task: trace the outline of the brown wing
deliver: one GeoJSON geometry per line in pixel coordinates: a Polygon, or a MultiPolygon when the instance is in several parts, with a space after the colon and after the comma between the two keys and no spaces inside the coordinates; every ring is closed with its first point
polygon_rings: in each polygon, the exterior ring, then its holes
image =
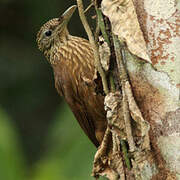
{"type": "Polygon", "coordinates": [[[84,97],[82,97],[82,95],[87,94],[88,97],[89,93],[90,92],[83,92],[88,90],[88,88],[80,87],[76,87],[74,84],[72,79],[71,78],[71,74],[68,73],[68,71],[63,71],[63,69],[61,69],[61,74],[54,69],[55,81],[55,85],[58,92],[63,96],[70,107],[80,125],[83,130],[96,147],[100,146],[99,145],[99,143],[95,135],[95,123],[94,125],[92,114],[89,110],[88,103],[84,102],[84,97]]]}
{"type": "Polygon", "coordinates": [[[61,95],[65,97],[66,102],[67,102],[79,123],[82,128],[86,134],[97,147],[101,142],[103,138],[106,127],[106,117],[104,109],[104,97],[100,95],[96,95],[95,92],[96,86],[93,80],[94,72],[95,70],[93,62],[94,62],[93,50],[92,50],[91,46],[87,40],[77,37],[69,36],[69,40],[64,44],[56,50],[52,56],[57,63],[57,64],[52,65],[54,70],[55,80],[55,85],[57,90],[61,95]]]}

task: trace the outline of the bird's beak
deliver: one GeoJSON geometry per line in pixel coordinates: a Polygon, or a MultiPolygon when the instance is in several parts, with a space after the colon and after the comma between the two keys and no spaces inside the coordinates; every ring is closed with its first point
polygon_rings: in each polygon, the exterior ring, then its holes
{"type": "Polygon", "coordinates": [[[59,17],[59,20],[60,24],[58,26],[56,30],[59,31],[63,30],[67,25],[73,14],[77,7],[78,6],[74,5],[70,7],[59,17]]]}
{"type": "Polygon", "coordinates": [[[63,22],[64,20],[67,24],[68,23],[70,19],[77,7],[78,6],[74,5],[70,7],[62,14],[63,15],[59,18],[63,18],[63,22]]]}

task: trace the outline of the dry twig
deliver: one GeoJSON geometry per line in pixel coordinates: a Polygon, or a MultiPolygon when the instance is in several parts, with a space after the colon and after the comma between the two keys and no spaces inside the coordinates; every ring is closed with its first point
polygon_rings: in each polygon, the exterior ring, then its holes
{"type": "Polygon", "coordinates": [[[90,28],[84,13],[84,10],[82,0],[77,0],[77,2],[79,13],[80,18],[85,29],[89,39],[90,43],[92,46],[94,54],[95,62],[94,61],[95,66],[99,73],[102,79],[103,87],[105,94],[108,94],[109,91],[108,86],[107,79],[106,81],[106,76],[102,67],[101,66],[99,54],[97,45],[96,45],[93,34],[90,28]]]}

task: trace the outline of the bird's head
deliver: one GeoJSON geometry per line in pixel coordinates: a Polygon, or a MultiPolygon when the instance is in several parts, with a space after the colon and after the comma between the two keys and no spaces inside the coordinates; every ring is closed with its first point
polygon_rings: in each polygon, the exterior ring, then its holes
{"type": "Polygon", "coordinates": [[[43,52],[51,48],[52,45],[57,41],[59,41],[65,37],[62,36],[66,36],[68,32],[67,29],[67,25],[69,21],[77,6],[75,5],[73,5],[64,12],[59,18],[55,18],[50,20],[43,25],[39,31],[37,35],[37,41],[39,49],[43,52]]]}

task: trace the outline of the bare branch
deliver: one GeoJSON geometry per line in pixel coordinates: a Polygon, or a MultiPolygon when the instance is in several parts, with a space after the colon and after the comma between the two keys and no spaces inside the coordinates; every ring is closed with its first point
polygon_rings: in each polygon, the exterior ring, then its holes
{"type": "Polygon", "coordinates": [[[92,46],[94,54],[95,61],[94,63],[96,68],[100,74],[100,75],[102,79],[103,86],[105,94],[108,94],[109,91],[107,82],[105,73],[104,72],[104,71],[101,66],[99,54],[97,44],[95,42],[93,34],[90,28],[84,13],[84,10],[82,0],[77,0],[77,2],[79,13],[80,18],[85,29],[89,39],[90,43],[92,46]]]}

